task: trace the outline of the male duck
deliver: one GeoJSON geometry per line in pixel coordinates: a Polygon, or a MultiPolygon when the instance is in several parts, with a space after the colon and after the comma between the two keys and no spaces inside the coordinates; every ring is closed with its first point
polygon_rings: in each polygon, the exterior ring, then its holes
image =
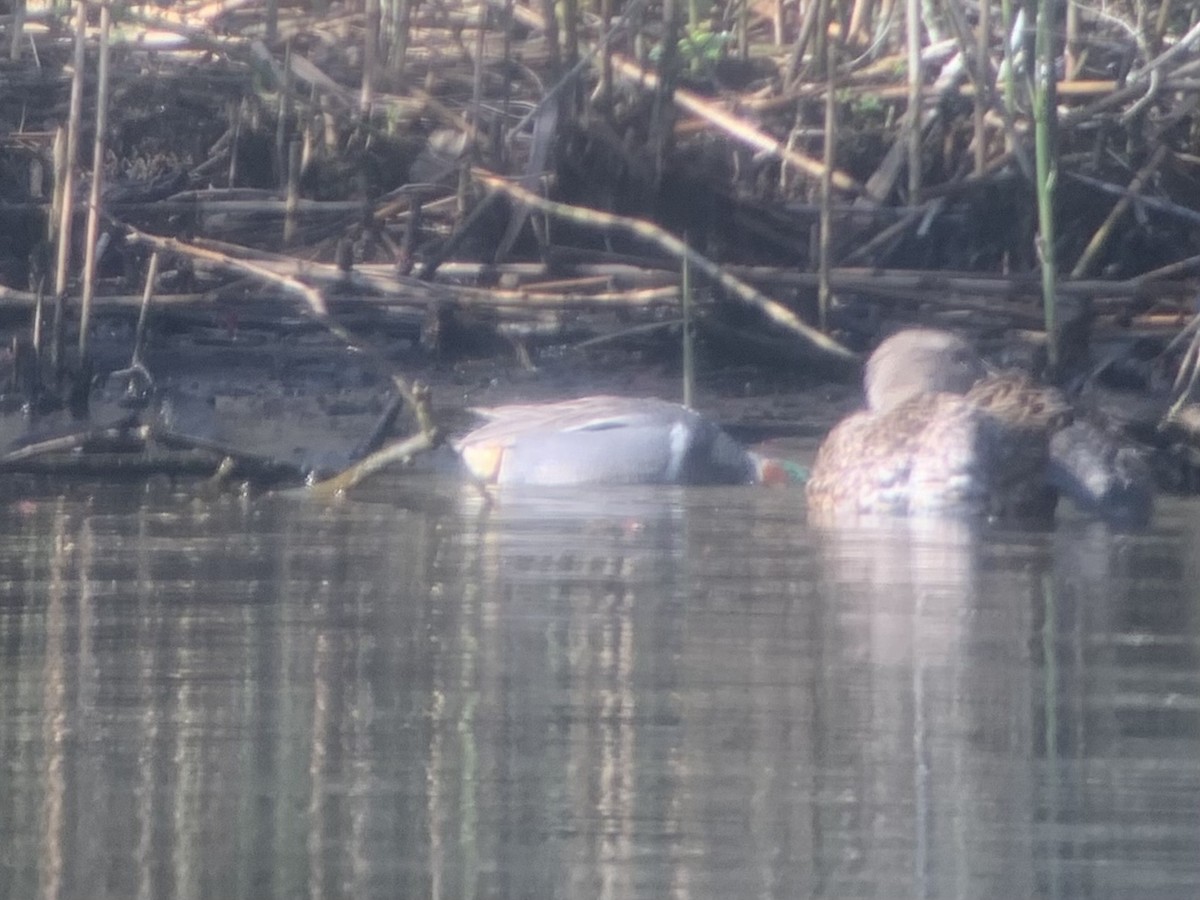
{"type": "Polygon", "coordinates": [[[972,346],[956,335],[932,329],[908,329],[886,339],[868,360],[864,380],[869,409],[850,415],[832,430],[820,447],[807,488],[810,509],[821,513],[966,514],[1045,518],[1053,515],[1059,489],[1072,495],[1083,508],[1113,520],[1141,522],[1148,518],[1154,489],[1148,467],[1136,452],[1122,447],[1099,428],[1084,422],[1071,424],[1072,410],[1059,390],[1038,386],[1017,372],[990,376],[972,346]]]}
{"type": "Polygon", "coordinates": [[[471,474],[487,484],[546,486],[636,484],[742,484],[777,478],[772,464],[743,448],[716,424],[684,406],[657,399],[599,395],[558,402],[508,405],[474,410],[490,421],[455,442],[455,448],[471,474]]]}

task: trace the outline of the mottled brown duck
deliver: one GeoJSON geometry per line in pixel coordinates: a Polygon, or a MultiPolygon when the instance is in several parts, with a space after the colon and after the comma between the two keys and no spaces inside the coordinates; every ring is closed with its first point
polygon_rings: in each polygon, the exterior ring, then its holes
{"type": "Polygon", "coordinates": [[[989,374],[969,342],[953,334],[933,329],[908,329],[886,339],[869,358],[864,377],[868,408],[847,417],[832,430],[820,447],[807,488],[809,508],[819,516],[870,514],[932,515],[959,514],[1045,519],[1053,515],[1060,489],[1070,494],[1084,510],[1118,521],[1141,521],[1148,517],[1154,491],[1148,468],[1135,452],[1121,447],[1102,430],[1085,422],[1072,425],[1072,408],[1062,393],[1018,373],[989,374]]]}

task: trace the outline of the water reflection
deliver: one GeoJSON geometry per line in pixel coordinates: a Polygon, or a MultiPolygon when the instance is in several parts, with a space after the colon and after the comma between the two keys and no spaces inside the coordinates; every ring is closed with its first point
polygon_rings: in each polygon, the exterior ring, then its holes
{"type": "Polygon", "coordinates": [[[1197,893],[1200,784],[1194,526],[1168,503],[1155,532],[1126,536],[1077,521],[1041,534],[899,521],[852,529],[808,530],[797,493],[734,488],[513,495],[489,511],[468,495],[392,483],[382,499],[325,506],[287,498],[197,501],[160,486],[17,493],[0,507],[0,642],[0,881],[9,897],[426,897],[1179,896],[1197,893]]]}

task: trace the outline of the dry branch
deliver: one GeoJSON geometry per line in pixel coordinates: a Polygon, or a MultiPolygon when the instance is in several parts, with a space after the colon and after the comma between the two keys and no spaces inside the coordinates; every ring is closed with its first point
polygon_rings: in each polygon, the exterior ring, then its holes
{"type": "Polygon", "coordinates": [[[503,192],[515,200],[550,214],[588,227],[619,230],[651,242],[680,261],[684,260],[743,302],[759,310],[773,322],[802,338],[814,353],[837,362],[847,363],[856,361],[855,355],[830,338],[805,324],[794,312],[741,281],[729,275],[714,263],[692,249],[684,242],[654,224],[592,209],[586,209],[548,200],[490,173],[475,169],[475,177],[491,190],[503,192]]]}

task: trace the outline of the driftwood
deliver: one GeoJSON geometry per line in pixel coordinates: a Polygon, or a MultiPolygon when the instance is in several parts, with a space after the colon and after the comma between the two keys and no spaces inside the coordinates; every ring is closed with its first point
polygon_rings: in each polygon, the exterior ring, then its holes
{"type": "MultiPolygon", "coordinates": [[[[320,62],[298,53],[282,54],[258,38],[240,38],[237,27],[259,25],[270,13],[259,2],[127,11],[125,24],[144,28],[143,44],[168,63],[177,55],[186,73],[188,54],[199,49],[216,57],[225,90],[236,90],[239,69],[245,76],[264,65],[278,85],[292,92],[287,102],[317,112],[322,102],[334,103],[334,128],[350,133],[360,126],[351,118],[364,108],[363,86],[333,58],[320,62]],[[307,100],[297,94],[300,87],[311,95],[307,100]]],[[[828,83],[793,79],[785,84],[740,95],[727,91],[712,99],[678,87],[674,93],[679,120],[674,125],[679,135],[718,132],[761,153],[757,166],[772,156],[809,178],[821,178],[825,165],[775,136],[779,128],[765,129],[747,117],[784,115],[798,103],[820,101],[829,91],[828,83]]],[[[1196,91],[1187,80],[1196,67],[1185,51],[1195,43],[1194,30],[1171,43],[1169,34],[1160,35],[1162,51],[1122,80],[1077,77],[1058,84],[1058,95],[1066,101],[1091,100],[1066,110],[1062,118],[1063,131],[1083,133],[1100,117],[1122,112],[1127,118],[1158,98],[1180,110],[1179,101],[1166,99],[1165,91],[1196,91]]],[[[397,22],[384,22],[384,32],[406,56],[376,63],[384,73],[400,71],[399,66],[452,82],[460,57],[456,35],[483,28],[485,54],[500,50],[475,6],[461,6],[435,16],[415,16],[403,25],[421,31],[421,51],[408,34],[399,34],[397,22]]],[[[281,236],[288,203],[283,196],[245,200],[213,194],[204,199],[190,192],[156,204],[125,204],[112,209],[122,219],[186,214],[210,221],[218,218],[235,226],[239,221],[274,222],[281,236]]],[[[887,82],[896,75],[895,41],[878,40],[878,52],[860,55],[837,76],[846,102],[893,103],[906,94],[907,88],[887,82]]],[[[464,127],[458,109],[442,100],[434,101],[427,90],[410,89],[384,77],[375,77],[369,99],[370,107],[406,123],[431,112],[452,127],[464,127]]],[[[616,74],[625,84],[648,95],[660,89],[657,73],[643,61],[621,54],[636,23],[628,22],[591,49],[596,70],[616,74]]],[[[325,229],[355,230],[364,206],[359,201],[299,199],[292,205],[301,234],[306,223],[326,222],[325,229]]],[[[361,26],[361,13],[351,8],[340,19],[320,21],[289,10],[273,22],[277,40],[307,32],[340,38],[361,26]]],[[[922,104],[973,97],[978,81],[932,80],[922,89],[922,104]]],[[[370,215],[387,245],[387,231],[404,225],[413,207],[409,201],[389,202],[381,198],[370,215]]],[[[961,56],[961,46],[952,39],[926,46],[921,65],[946,73],[961,56]]],[[[518,4],[512,11],[516,20],[535,30],[522,55],[536,62],[542,22],[539,11],[518,4]]],[[[214,156],[191,162],[194,171],[219,172],[219,154],[229,154],[236,121],[213,146],[214,156]]],[[[835,188],[853,195],[859,191],[858,180],[841,169],[832,175],[835,188]]],[[[116,91],[136,89],[137,80],[119,65],[112,72],[116,91]]],[[[1013,157],[1006,151],[983,156],[992,168],[1013,157]]],[[[934,197],[943,186],[926,177],[922,189],[934,197]]],[[[1109,185],[1104,179],[1068,170],[1066,178],[1087,178],[1109,185]]],[[[1171,151],[1160,151],[1152,162],[1170,164],[1171,151]]],[[[1140,181],[1146,182],[1158,166],[1143,165],[1140,181]]],[[[47,17],[26,17],[23,28],[31,28],[47,17]]],[[[772,35],[786,34],[787,24],[772,23],[772,35]]],[[[781,46],[779,58],[804,59],[781,46]]],[[[304,287],[284,283],[284,288],[305,295],[304,287]]],[[[576,46],[586,47],[588,34],[581,31],[576,46]]],[[[989,46],[999,48],[1003,35],[996,34],[989,46]]],[[[1140,203],[1163,202],[1143,195],[1140,203]]],[[[869,242],[855,239],[853,251],[869,242]]],[[[295,248],[308,257],[313,248],[295,248]]],[[[584,67],[574,77],[587,78],[584,67]]],[[[239,88],[244,97],[248,81],[239,88]]],[[[310,292],[305,302],[316,302],[310,292]]]]}
{"type": "Polygon", "coordinates": [[[299,468],[276,459],[259,456],[135,422],[103,428],[84,428],[72,433],[30,443],[0,454],[0,471],[71,476],[102,474],[147,476],[153,474],[172,476],[196,476],[225,480],[236,478],[259,485],[300,484],[308,474],[299,468]]]}
{"type": "Polygon", "coordinates": [[[793,312],[722,271],[720,267],[689,248],[684,242],[651,223],[634,220],[591,209],[585,210],[545,200],[524,189],[487,174],[477,172],[477,177],[489,188],[504,192],[523,203],[554,215],[592,226],[627,231],[652,242],[680,260],[685,260],[739,299],[753,306],[773,321],[803,337],[815,351],[829,356],[837,360],[849,362],[854,360],[853,354],[800,320],[793,312]]]}

